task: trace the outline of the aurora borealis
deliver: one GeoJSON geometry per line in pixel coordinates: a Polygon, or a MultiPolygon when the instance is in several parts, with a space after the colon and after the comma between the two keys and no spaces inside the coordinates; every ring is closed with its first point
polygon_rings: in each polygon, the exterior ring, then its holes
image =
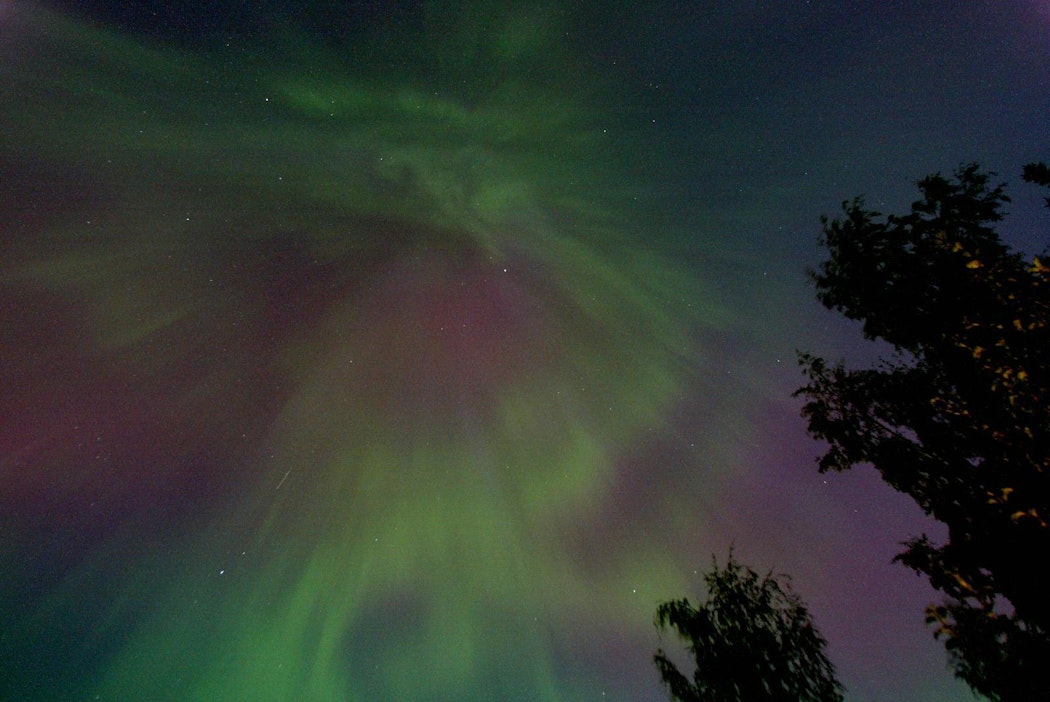
{"type": "MultiPolygon", "coordinates": [[[[742,562],[790,573],[824,633],[850,700],[971,700],[922,622],[927,586],[891,561],[899,541],[929,526],[913,506],[866,473],[819,477],[791,391],[800,384],[794,349],[853,356],[856,330],[818,311],[803,270],[816,262],[819,216],[860,191],[888,210],[907,202],[911,181],[977,159],[1013,182],[1022,162],[1048,157],[1050,15],[1039,1],[916,10],[906,3],[624,4],[439,2],[250,4],[229,1],[115,8],[104,3],[0,2],[0,700],[665,700],[650,656],[661,642],[651,621],[659,601],[699,594],[699,571],[732,546],[742,562]]],[[[1010,232],[1021,245],[1036,249],[1035,226],[1010,232]]],[[[1016,192],[1019,212],[1038,212],[1038,197],[1016,192]]]]}

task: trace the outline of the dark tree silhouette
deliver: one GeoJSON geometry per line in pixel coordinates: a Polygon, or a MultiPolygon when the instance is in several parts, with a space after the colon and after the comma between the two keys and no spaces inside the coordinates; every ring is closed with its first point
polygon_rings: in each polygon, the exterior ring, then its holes
{"type": "MultiPolygon", "coordinates": [[[[1026,259],[1003,244],[993,228],[1008,200],[1002,185],[993,187],[976,165],[966,165],[949,178],[936,174],[917,183],[922,195],[905,216],[884,216],[866,209],[861,198],[844,204],[841,219],[823,219],[822,243],[831,256],[811,275],[823,305],[863,324],[864,337],[887,344],[887,356],[874,368],[851,370],[802,353],[799,360],[810,382],[800,390],[810,434],[830,444],[819,463],[820,471],[842,471],[858,464],[872,464],[891,487],[912,497],[926,513],[948,526],[947,542],[935,545],[926,535],[909,540],[899,560],[928,579],[947,599],[927,609],[927,620],[945,642],[957,675],[976,691],[999,701],[1050,699],[1050,600],[1044,567],[1050,552],[1050,273],[1044,258],[1026,259]]],[[[1024,180],[1050,186],[1050,169],[1040,163],[1025,167],[1024,180]]]]}
{"type": "Polygon", "coordinates": [[[731,553],[724,569],[713,562],[711,571],[704,576],[708,591],[708,600],[696,609],[685,599],[663,603],[657,608],[656,623],[661,630],[671,626],[686,643],[697,667],[691,681],[679,671],[662,649],[655,654],[654,661],[673,699],[682,702],[842,702],[842,688],[835,678],[833,667],[825,655],[826,642],[816,629],[805,606],[786,580],[782,582],[771,574],[760,576],[751,569],[736,562],[731,553]]]}

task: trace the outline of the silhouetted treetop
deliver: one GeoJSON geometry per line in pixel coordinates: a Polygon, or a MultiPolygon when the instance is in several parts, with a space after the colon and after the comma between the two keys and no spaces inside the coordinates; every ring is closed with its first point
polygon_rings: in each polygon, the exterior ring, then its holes
{"type": "Polygon", "coordinates": [[[691,679],[682,674],[661,648],[654,656],[654,661],[673,699],[684,702],[842,702],[842,688],[835,678],[833,668],[824,651],[827,644],[814,625],[806,607],[787,582],[769,574],[762,576],[735,561],[731,555],[723,569],[713,561],[711,571],[704,576],[709,598],[697,608],[684,599],[662,603],[657,610],[656,623],[661,630],[671,627],[684,641],[697,667],[691,679]]]}
{"type": "MultiPolygon", "coordinates": [[[[1050,699],[1050,607],[1043,565],[1050,546],[1050,272],[1043,256],[1028,260],[1005,245],[993,229],[1009,200],[1002,185],[990,185],[990,177],[973,164],[961,167],[951,179],[936,174],[917,183],[922,196],[905,216],[885,216],[865,209],[860,198],[844,203],[840,218],[823,218],[822,242],[830,257],[811,274],[821,303],[862,324],[865,338],[889,342],[894,352],[873,368],[849,369],[804,353],[799,360],[810,382],[800,390],[810,434],[829,443],[819,462],[821,471],[846,469],[865,463],[873,465],[891,487],[912,497],[927,514],[948,525],[948,542],[937,545],[924,536],[910,540],[899,558],[948,596],[945,604],[928,608],[927,617],[952,654],[958,675],[976,690],[996,700],[1050,699]]],[[[1025,167],[1025,180],[1050,186],[1050,170],[1042,163],[1025,167]]]]}

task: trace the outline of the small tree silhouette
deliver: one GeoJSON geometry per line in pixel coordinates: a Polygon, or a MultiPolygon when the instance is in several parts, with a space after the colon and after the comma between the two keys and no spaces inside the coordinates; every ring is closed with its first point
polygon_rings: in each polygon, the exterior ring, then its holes
{"type": "Polygon", "coordinates": [[[827,643],[815,627],[803,602],[791,589],[786,576],[760,575],[748,567],[740,564],[730,554],[725,568],[719,568],[716,560],[712,559],[712,570],[704,575],[709,599],[696,609],[685,599],[670,601],[658,606],[655,625],[661,630],[671,626],[685,642],[697,666],[691,682],[671,661],[662,648],[655,654],[654,661],[673,699],[682,702],[842,702],[844,690],[835,677],[833,667],[824,652],[827,643]]]}

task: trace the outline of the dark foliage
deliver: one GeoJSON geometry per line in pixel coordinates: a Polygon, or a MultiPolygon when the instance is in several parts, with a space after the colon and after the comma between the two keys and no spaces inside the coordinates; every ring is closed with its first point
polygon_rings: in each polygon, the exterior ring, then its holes
{"type": "Polygon", "coordinates": [[[709,599],[697,609],[684,599],[662,603],[657,610],[656,623],[661,630],[671,626],[687,644],[697,668],[691,680],[679,671],[661,649],[655,654],[654,661],[673,699],[682,702],[842,702],[842,689],[824,652],[826,643],[814,626],[806,607],[786,582],[782,583],[772,575],[760,576],[748,567],[740,565],[731,555],[724,570],[713,563],[713,570],[704,575],[709,599]]]}
{"type": "MultiPolygon", "coordinates": [[[[1025,165],[1023,172],[1023,177],[1026,181],[1043,186],[1050,187],[1050,166],[1044,163],[1034,163],[1025,165]]],[[[1050,196],[1046,200],[1048,206],[1050,206],[1050,196]]]]}
{"type": "MultiPolygon", "coordinates": [[[[947,599],[927,609],[927,619],[949,650],[957,675],[975,690],[996,701],[1050,699],[1050,603],[1044,571],[1050,548],[1050,273],[1044,257],[1029,261],[1005,246],[993,228],[1009,198],[976,165],[966,165],[951,178],[934,175],[917,183],[922,195],[906,216],[884,216],[866,209],[860,198],[843,204],[843,217],[824,221],[822,242],[830,256],[811,276],[822,304],[862,323],[865,338],[887,342],[894,351],[875,368],[850,370],[810,355],[799,355],[810,384],[800,389],[810,433],[830,444],[819,463],[821,471],[848,469],[857,464],[872,464],[891,487],[912,497],[926,513],[948,526],[948,542],[937,545],[925,536],[909,540],[898,560],[926,577],[947,599]]],[[[1041,163],[1025,167],[1025,180],[1050,186],[1050,169],[1041,163]]]]}

